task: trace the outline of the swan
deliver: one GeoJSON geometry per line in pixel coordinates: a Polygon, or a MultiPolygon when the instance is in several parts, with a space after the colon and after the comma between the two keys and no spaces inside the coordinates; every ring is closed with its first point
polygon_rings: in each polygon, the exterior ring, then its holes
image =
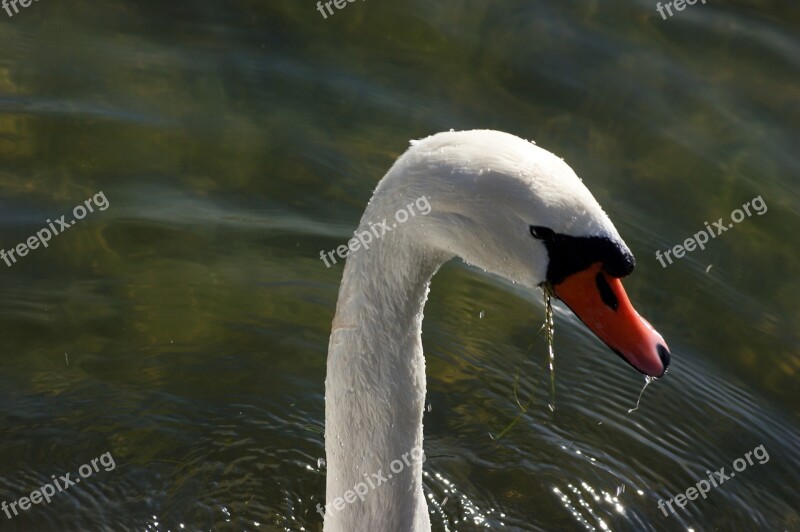
{"type": "Polygon", "coordinates": [[[612,350],[646,376],[661,377],[669,364],[670,352],[662,336],[634,310],[619,279],[634,270],[634,257],[603,210],[572,169],[562,159],[524,139],[497,130],[442,132],[414,142],[379,182],[354,235],[363,237],[355,247],[351,239],[330,336],[325,387],[326,507],[317,506],[327,532],[429,531],[430,521],[422,483],[423,410],[426,391],[425,362],[421,340],[421,326],[430,280],[440,266],[454,257],[532,290],[547,286],[612,350]]]}

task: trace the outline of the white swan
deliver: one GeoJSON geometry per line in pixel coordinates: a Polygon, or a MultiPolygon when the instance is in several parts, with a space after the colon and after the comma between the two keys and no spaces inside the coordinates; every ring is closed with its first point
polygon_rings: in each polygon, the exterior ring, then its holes
{"type": "Polygon", "coordinates": [[[372,239],[368,249],[357,249],[347,258],[329,345],[326,385],[326,432],[327,478],[325,516],[326,532],[428,531],[431,527],[422,485],[423,408],[426,391],[425,361],[421,342],[421,327],[430,279],[442,264],[454,257],[532,289],[550,281],[559,297],[613,350],[641,372],[658,378],[666,371],[670,354],[663,339],[632,307],[618,278],[631,273],[635,259],[598,203],[569,166],[553,154],[513,135],[494,131],[443,132],[413,143],[378,184],[356,233],[367,232],[384,221],[391,231],[372,239]],[[418,212],[400,225],[394,215],[425,197],[431,209],[426,216],[418,212]]]}

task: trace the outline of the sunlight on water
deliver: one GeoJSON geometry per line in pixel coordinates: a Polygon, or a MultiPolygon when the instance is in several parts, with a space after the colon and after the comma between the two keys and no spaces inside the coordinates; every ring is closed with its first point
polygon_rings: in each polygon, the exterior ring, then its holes
{"type": "Polygon", "coordinates": [[[444,508],[448,502],[457,504],[461,510],[462,518],[452,522],[452,528],[445,522],[444,530],[455,532],[462,529],[466,526],[473,526],[483,528],[492,529],[505,526],[503,513],[493,509],[482,509],[466,495],[458,490],[454,483],[448,480],[440,473],[429,473],[425,470],[422,477],[426,479],[426,485],[430,484],[434,486],[434,491],[428,491],[427,496],[429,507],[432,512],[444,516],[444,508]]]}
{"type": "MultiPolygon", "coordinates": [[[[585,480],[576,485],[567,483],[565,488],[553,487],[552,490],[557,496],[564,507],[577,523],[588,530],[611,530],[610,525],[602,518],[603,514],[609,511],[625,516],[626,511],[619,496],[624,493],[624,485],[617,489],[617,493],[613,496],[609,491],[595,489],[585,480]]],[[[637,491],[638,495],[643,495],[642,491],[637,491]]]]}
{"type": "Polygon", "coordinates": [[[8,266],[0,260],[0,417],[0,492],[8,503],[95,455],[111,450],[121,466],[3,524],[17,530],[319,530],[323,524],[315,505],[325,502],[324,447],[326,355],[344,264],[325,267],[318,255],[350,238],[377,183],[412,139],[447,130],[490,126],[533,140],[568,163],[592,192],[636,257],[636,270],[623,281],[632,301],[674,348],[673,366],[639,410],[647,386],[564,306],[545,297],[546,360],[531,351],[531,332],[541,323],[539,295],[455,261],[435,275],[425,315],[423,339],[427,377],[424,415],[425,489],[434,530],[507,529],[722,530],[797,530],[800,524],[794,487],[800,464],[797,381],[800,374],[800,257],[796,243],[800,197],[796,125],[800,3],[781,0],[709,2],[662,21],[651,2],[358,2],[324,21],[311,3],[238,1],[122,2],[33,2],[23,13],[0,20],[0,249],[10,250],[83,199],[105,190],[111,205],[8,266]],[[656,502],[688,489],[705,471],[763,443],[777,462],[751,470],[673,515],[663,516],[656,502]],[[665,267],[654,258],[759,194],[770,208],[665,267]],[[559,313],[558,409],[552,313],[559,313]]]}

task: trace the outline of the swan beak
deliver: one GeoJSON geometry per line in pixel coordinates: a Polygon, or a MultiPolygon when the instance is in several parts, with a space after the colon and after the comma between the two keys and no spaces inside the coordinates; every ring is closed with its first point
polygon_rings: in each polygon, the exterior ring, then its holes
{"type": "Polygon", "coordinates": [[[658,378],[664,375],[670,362],[669,350],[662,336],[643,318],[635,310],[629,300],[620,280],[610,276],[602,269],[601,263],[596,263],[587,269],[571,275],[554,287],[555,295],[561,300],[610,348],[636,369],[645,375],[658,378]]]}

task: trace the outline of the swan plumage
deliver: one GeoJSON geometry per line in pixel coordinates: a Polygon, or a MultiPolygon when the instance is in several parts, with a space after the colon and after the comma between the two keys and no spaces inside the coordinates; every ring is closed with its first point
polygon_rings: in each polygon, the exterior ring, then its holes
{"type": "Polygon", "coordinates": [[[385,219],[396,227],[372,240],[368,249],[357,249],[347,257],[329,344],[326,383],[326,449],[327,467],[325,531],[427,531],[430,524],[422,483],[423,412],[426,389],[425,363],[421,339],[423,312],[431,278],[442,264],[455,257],[532,290],[556,280],[556,293],[613,349],[641,372],[660,377],[669,363],[669,353],[661,336],[632,310],[618,278],[633,270],[633,256],[604,211],[572,169],[559,157],[528,141],[506,133],[484,130],[439,133],[413,143],[378,184],[355,233],[369,231],[385,219]],[[425,197],[431,211],[396,223],[395,214],[425,197]],[[390,478],[390,464],[401,459],[402,469],[390,478]],[[409,460],[412,451],[419,459],[409,460]]]}

